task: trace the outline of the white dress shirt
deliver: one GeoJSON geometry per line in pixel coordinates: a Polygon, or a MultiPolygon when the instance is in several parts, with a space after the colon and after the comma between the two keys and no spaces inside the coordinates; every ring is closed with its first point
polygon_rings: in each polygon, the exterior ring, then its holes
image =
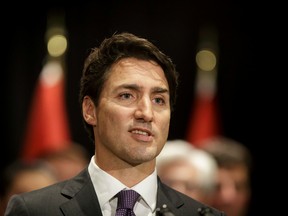
{"type": "MultiPolygon", "coordinates": [[[[117,197],[114,196],[120,191],[124,189],[130,189],[118,180],[106,172],[99,168],[95,162],[95,156],[92,156],[88,168],[89,173],[95,190],[99,201],[103,216],[114,216],[116,212],[117,204],[117,197]]],[[[134,211],[136,215],[143,216],[141,215],[150,216],[155,216],[156,205],[157,195],[157,174],[155,169],[153,173],[142,181],[136,185],[131,188],[140,194],[140,199],[136,203],[134,207],[134,211]]]]}

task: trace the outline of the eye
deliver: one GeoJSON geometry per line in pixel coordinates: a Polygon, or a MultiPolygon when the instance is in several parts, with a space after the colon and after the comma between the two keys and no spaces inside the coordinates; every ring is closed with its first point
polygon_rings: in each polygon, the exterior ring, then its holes
{"type": "Polygon", "coordinates": [[[165,104],[165,100],[164,99],[159,97],[160,98],[155,98],[154,101],[156,104],[163,105],[165,104]]]}
{"type": "Polygon", "coordinates": [[[122,93],[121,95],[120,93],[120,98],[124,100],[130,99],[134,96],[132,94],[128,93],[122,93]]]}

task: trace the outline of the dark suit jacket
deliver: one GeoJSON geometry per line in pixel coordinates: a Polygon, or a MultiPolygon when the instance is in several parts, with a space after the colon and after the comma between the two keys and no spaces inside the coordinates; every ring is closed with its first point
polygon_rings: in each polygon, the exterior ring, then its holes
{"type": "MultiPolygon", "coordinates": [[[[85,169],[77,176],[69,180],[57,183],[53,185],[34,191],[13,196],[8,204],[5,214],[5,216],[102,216],[100,205],[87,169],[85,169]]],[[[157,195],[157,206],[163,206],[165,203],[171,211],[177,216],[197,216],[201,215],[198,211],[199,208],[206,208],[207,206],[194,200],[183,194],[176,191],[162,183],[158,177],[159,185],[157,195]]],[[[223,216],[225,214],[214,209],[212,209],[215,216],[223,216]]]]}

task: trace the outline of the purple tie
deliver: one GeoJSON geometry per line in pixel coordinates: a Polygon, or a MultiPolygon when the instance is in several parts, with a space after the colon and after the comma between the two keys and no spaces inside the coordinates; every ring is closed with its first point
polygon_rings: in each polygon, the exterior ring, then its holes
{"type": "Polygon", "coordinates": [[[118,198],[118,202],[115,216],[136,216],[134,212],[133,211],[134,206],[139,196],[140,196],[136,191],[132,190],[122,190],[116,195],[118,198]]]}

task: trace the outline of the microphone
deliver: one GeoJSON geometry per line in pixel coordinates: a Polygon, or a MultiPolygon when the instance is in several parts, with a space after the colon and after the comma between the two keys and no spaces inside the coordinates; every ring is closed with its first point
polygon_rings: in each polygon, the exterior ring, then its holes
{"type": "Polygon", "coordinates": [[[214,216],[214,214],[213,214],[211,209],[207,207],[203,208],[199,208],[198,211],[199,215],[202,216],[214,216]]]}
{"type": "Polygon", "coordinates": [[[160,208],[157,208],[156,211],[156,216],[174,216],[176,215],[172,213],[169,209],[166,204],[162,204],[164,205],[160,208]]]}
{"type": "MultiPolygon", "coordinates": [[[[157,208],[156,211],[156,216],[175,216],[175,214],[170,211],[166,204],[162,204],[164,205],[161,208],[157,208]]],[[[206,207],[204,208],[199,208],[198,211],[199,215],[202,216],[215,216],[210,208],[206,207]]]]}

